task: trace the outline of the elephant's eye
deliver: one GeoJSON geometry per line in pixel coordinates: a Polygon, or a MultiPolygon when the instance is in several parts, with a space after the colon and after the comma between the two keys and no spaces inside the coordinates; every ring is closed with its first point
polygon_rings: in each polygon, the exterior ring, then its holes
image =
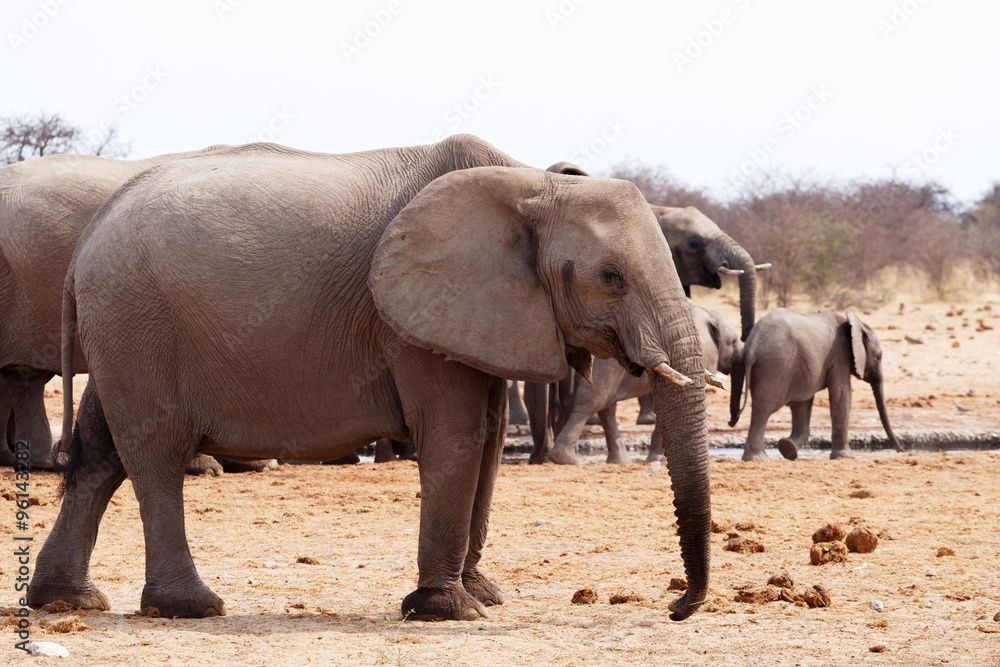
{"type": "Polygon", "coordinates": [[[687,245],[690,252],[695,253],[699,253],[703,251],[705,246],[704,240],[699,237],[694,237],[687,240],[687,245]]]}
{"type": "Polygon", "coordinates": [[[603,269],[601,275],[602,280],[606,286],[618,292],[621,292],[625,290],[625,282],[617,268],[609,266],[603,269]]]}

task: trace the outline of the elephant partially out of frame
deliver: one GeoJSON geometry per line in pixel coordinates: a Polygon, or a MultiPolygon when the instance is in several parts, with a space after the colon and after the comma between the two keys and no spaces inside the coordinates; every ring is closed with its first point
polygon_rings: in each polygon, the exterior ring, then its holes
{"type": "MultiPolygon", "coordinates": [[[[555,446],[548,454],[548,461],[560,464],[580,464],[577,449],[580,435],[590,415],[597,414],[604,431],[607,448],[607,463],[631,463],[631,458],[620,438],[616,409],[618,401],[650,395],[649,377],[634,377],[611,359],[594,361],[592,383],[578,382],[565,424],[555,439],[555,446]]],[[[708,373],[729,375],[742,366],[742,351],[738,333],[719,313],[691,305],[692,311],[702,347],[705,369],[708,373]]],[[[648,459],[652,460],[664,452],[658,428],[654,427],[648,459]]]]}
{"type": "MultiPolygon", "coordinates": [[[[858,377],[871,385],[880,419],[890,442],[899,453],[903,451],[891,428],[883,392],[882,350],[874,331],[849,311],[844,315],[831,311],[801,314],[779,307],[760,320],[751,333],[744,350],[745,385],[751,401],[751,422],[742,460],[766,460],[764,437],[766,424],[771,415],[787,404],[792,410],[792,434],[778,442],[778,450],[787,459],[796,460],[798,449],[807,443],[814,395],[824,388],[828,390],[832,425],[830,458],[854,457],[847,438],[851,401],[851,375],[858,377]]],[[[745,404],[740,401],[744,378],[734,374],[730,426],[735,426],[745,404]]]]}
{"type": "MultiPolygon", "coordinates": [[[[29,441],[32,469],[50,468],[56,464],[43,396],[44,384],[61,370],[60,342],[63,281],[76,243],[91,218],[108,196],[131,178],[159,164],[230,147],[214,146],[198,151],[165,155],[143,160],[114,160],[88,155],[54,155],[0,167],[0,312],[4,313],[0,321],[0,465],[12,465],[12,447],[17,440],[29,441]]],[[[224,468],[209,456],[193,457],[189,472],[218,474],[224,468]]],[[[273,462],[224,462],[229,470],[273,468],[273,462]]],[[[73,373],[87,373],[86,361],[78,346],[74,359],[73,373]]]]}
{"type": "MultiPolygon", "coordinates": [[[[479,568],[508,419],[506,379],[551,382],[565,376],[570,365],[589,376],[593,354],[649,375],[666,450],[688,590],[670,606],[673,620],[685,619],[704,602],[708,588],[711,522],[703,363],[697,331],[665,239],[640,191],[627,181],[580,178],[528,168],[475,137],[462,134],[432,145],[340,155],[310,153],[270,144],[255,144],[157,166],[121,187],[96,214],[78,245],[66,278],[63,328],[64,382],[70,382],[76,339],[89,362],[90,380],[78,413],[61,512],[38,557],[27,600],[34,608],[59,599],[78,607],[106,609],[109,603],[88,575],[101,514],[115,490],[128,476],[138,498],[145,537],[146,577],[140,608],[156,607],[162,616],[199,617],[225,613],[225,603],[198,577],[186,539],[182,495],[184,462],[195,452],[233,457],[330,461],[383,436],[416,444],[421,497],[417,588],[401,602],[408,618],[473,620],[505,597],[479,568]]],[[[69,403],[63,442],[69,444],[69,403]]]]}

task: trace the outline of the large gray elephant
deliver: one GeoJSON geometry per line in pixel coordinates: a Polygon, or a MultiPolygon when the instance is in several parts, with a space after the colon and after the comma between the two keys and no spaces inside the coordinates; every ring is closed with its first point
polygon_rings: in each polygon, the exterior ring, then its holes
{"type": "MultiPolygon", "coordinates": [[[[648,376],[635,377],[613,360],[596,360],[593,366],[592,383],[578,382],[566,422],[555,439],[555,445],[548,455],[548,461],[559,464],[577,464],[581,462],[577,454],[579,438],[590,415],[597,414],[604,431],[608,451],[606,463],[631,463],[631,458],[620,438],[616,410],[618,401],[650,395],[651,389],[648,376]]],[[[738,332],[719,313],[690,305],[701,344],[706,371],[728,375],[742,365],[742,351],[738,332]]],[[[663,454],[662,443],[658,430],[655,426],[647,461],[663,454]]]]}
{"type": "MultiPolygon", "coordinates": [[[[740,291],[741,331],[740,340],[745,341],[755,322],[756,272],[770,265],[765,264],[757,265],[749,253],[724,232],[709,218],[694,207],[679,208],[651,205],[652,210],[669,245],[681,283],[688,295],[692,285],[714,288],[721,288],[721,275],[738,275],[740,291]]],[[[548,460],[548,453],[554,446],[554,436],[565,423],[575,386],[557,388],[525,387],[525,401],[532,429],[534,448],[530,458],[531,463],[541,463],[548,460]]],[[[587,175],[570,163],[561,162],[549,167],[549,171],[587,175]]],[[[651,414],[649,405],[642,403],[638,424],[655,423],[655,415],[651,414]]]]}
{"type": "MultiPolygon", "coordinates": [[[[898,452],[903,451],[891,428],[883,392],[882,351],[874,331],[849,311],[844,315],[831,311],[801,314],[779,307],[760,320],[751,333],[744,350],[745,383],[751,402],[751,422],[742,460],[765,460],[764,433],[769,416],[787,404],[792,412],[792,434],[779,441],[778,449],[785,458],[795,460],[798,449],[808,442],[810,419],[814,395],[824,388],[828,390],[832,423],[831,458],[854,457],[847,438],[851,400],[851,375],[858,377],[871,385],[880,419],[890,441],[898,452]]],[[[740,403],[744,378],[734,374],[730,426],[736,426],[744,405],[740,403]]]]}
{"type": "Polygon", "coordinates": [[[37,560],[28,600],[35,607],[60,599],[78,607],[106,609],[109,602],[89,577],[89,561],[106,503],[127,475],[137,495],[145,533],[146,579],[140,607],[157,607],[163,616],[198,617],[225,613],[224,602],[199,579],[187,544],[182,507],[183,463],[194,451],[231,457],[330,460],[383,436],[416,443],[421,492],[417,589],[403,599],[402,609],[416,619],[476,619],[505,598],[478,568],[507,424],[507,378],[549,383],[566,375],[570,362],[589,376],[590,353],[618,361],[636,374],[649,372],[665,441],[688,589],[671,607],[675,621],[688,617],[707,594],[710,542],[708,451],[703,364],[697,333],[663,235],[639,191],[630,182],[557,175],[525,167],[478,138],[461,134],[432,145],[344,155],[315,154],[263,143],[162,165],[132,180],[109,199],[84,232],[67,275],[63,328],[64,382],[70,381],[75,341],[79,339],[92,371],[76,423],[61,512],[37,560]]]}
{"type": "MultiPolygon", "coordinates": [[[[52,468],[55,463],[50,429],[43,398],[44,384],[61,370],[60,341],[63,281],[75,246],[87,223],[106,198],[132,177],[159,164],[230,147],[214,146],[200,151],[164,155],[144,160],[114,160],[88,155],[55,155],[22,162],[0,168],[0,312],[4,313],[0,321],[0,466],[13,464],[12,447],[17,440],[29,441],[32,469],[52,468]]],[[[223,467],[209,456],[194,457],[188,470],[193,473],[220,473],[223,467]]],[[[77,347],[73,372],[87,373],[86,360],[77,347]]],[[[254,462],[252,470],[273,466],[272,462],[254,462]]],[[[225,462],[228,469],[240,468],[239,462],[225,462]]]]}

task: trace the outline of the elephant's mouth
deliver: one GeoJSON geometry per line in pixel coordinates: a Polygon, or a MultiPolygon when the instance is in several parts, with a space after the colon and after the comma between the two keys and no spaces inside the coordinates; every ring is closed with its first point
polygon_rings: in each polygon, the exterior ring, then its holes
{"type": "Polygon", "coordinates": [[[637,378],[641,376],[646,369],[645,366],[635,363],[628,355],[616,331],[612,329],[608,333],[607,337],[610,343],[613,358],[628,372],[637,378]]]}

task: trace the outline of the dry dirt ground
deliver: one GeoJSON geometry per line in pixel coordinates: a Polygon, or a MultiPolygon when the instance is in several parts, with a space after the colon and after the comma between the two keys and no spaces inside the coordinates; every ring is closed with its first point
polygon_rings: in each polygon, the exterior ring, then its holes
{"type": "MultiPolygon", "coordinates": [[[[799,460],[744,464],[734,455],[712,454],[712,511],[720,532],[713,535],[711,595],[701,611],[680,624],[668,620],[671,579],[683,577],[666,471],[646,476],[647,465],[501,466],[483,568],[508,595],[482,622],[401,622],[400,601],[415,586],[419,504],[417,466],[406,462],[346,467],[286,465],[274,472],[188,479],[185,492],[188,535],[200,575],[227,603],[228,616],[200,621],[135,616],[143,583],[143,541],[136,500],[127,481],[109,505],[93,557],[92,576],[111,600],[113,611],[99,614],[71,612],[32,614],[32,639],[61,643],[76,664],[105,664],[562,665],[661,664],[694,665],[1000,665],[1000,533],[1000,452],[859,452],[858,459],[829,461],[824,452],[806,451],[799,460]],[[810,565],[812,534],[827,523],[869,528],[881,536],[875,550],[826,565],[810,565]],[[796,594],[820,584],[829,593],[830,607],[766,600],[768,577],[783,570],[791,576],[796,594]],[[762,552],[740,553],[724,550],[731,532],[762,545],[762,552]],[[573,593],[586,587],[597,593],[594,605],[572,604],[573,593]],[[610,604],[614,594],[634,594],[632,602],[610,604]]],[[[899,433],[931,428],[1000,430],[1000,295],[985,295],[977,303],[888,305],[860,316],[874,327],[883,345],[891,417],[899,433]]],[[[31,520],[38,549],[56,519],[56,474],[33,474],[31,520]]],[[[867,386],[855,380],[851,431],[878,430],[878,418],[867,386]]],[[[726,395],[709,395],[710,432],[717,436],[745,433],[748,411],[736,430],[727,428],[726,395]]],[[[13,608],[14,558],[0,556],[0,627],[13,608]]],[[[0,649],[3,662],[56,663],[56,658],[23,658],[7,620],[0,649]]],[[[13,545],[15,503],[1,500],[0,540],[13,545]]],[[[829,437],[825,397],[814,409],[814,436],[829,437]]],[[[702,297],[701,301],[739,323],[731,300],[702,297]]],[[[788,431],[788,409],[771,419],[775,437],[788,431]]],[[[1,471],[0,493],[13,492],[13,474],[1,471]]],[[[58,419],[60,397],[53,383],[50,414],[58,419]]],[[[618,411],[624,427],[634,416],[634,405],[618,411]]]]}

